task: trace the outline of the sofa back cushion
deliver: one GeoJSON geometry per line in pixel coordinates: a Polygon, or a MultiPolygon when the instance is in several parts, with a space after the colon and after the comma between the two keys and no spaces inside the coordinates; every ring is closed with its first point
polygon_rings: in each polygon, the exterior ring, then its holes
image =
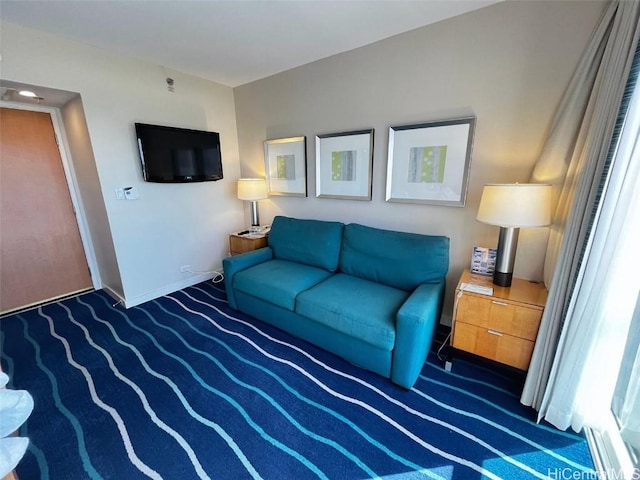
{"type": "Polygon", "coordinates": [[[356,224],[349,224],[344,227],[342,249],[339,266],[341,272],[411,292],[419,285],[425,283],[437,282],[445,278],[449,264],[449,238],[442,236],[432,236],[383,230],[356,224]]]}
{"type": "Polygon", "coordinates": [[[338,267],[344,223],[298,219],[280,216],[276,216],[272,224],[268,239],[269,245],[273,249],[274,258],[296,262],[325,269],[331,272],[336,271],[338,267]]]}

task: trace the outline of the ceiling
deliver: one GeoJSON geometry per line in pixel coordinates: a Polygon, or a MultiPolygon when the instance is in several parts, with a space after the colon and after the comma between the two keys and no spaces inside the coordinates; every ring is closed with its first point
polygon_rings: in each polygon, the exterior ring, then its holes
{"type": "Polygon", "coordinates": [[[495,3],[500,0],[271,0],[199,1],[185,0],[0,0],[0,15],[2,20],[83,42],[116,54],[139,59],[234,87],[404,32],[495,3]]]}

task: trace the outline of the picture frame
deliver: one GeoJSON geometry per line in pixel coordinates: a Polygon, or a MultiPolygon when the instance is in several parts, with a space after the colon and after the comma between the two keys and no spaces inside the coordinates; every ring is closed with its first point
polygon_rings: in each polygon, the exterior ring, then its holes
{"type": "Polygon", "coordinates": [[[306,135],[286,138],[271,139],[264,142],[265,176],[270,195],[307,197],[306,146],[306,135]]]}
{"type": "Polygon", "coordinates": [[[476,120],[475,116],[463,118],[400,126],[390,127],[388,153],[386,193],[386,201],[464,207],[466,200],[469,173],[476,120]]]}
{"type": "Polygon", "coordinates": [[[372,196],[373,147],[374,135],[374,128],[354,131],[321,135],[316,135],[316,197],[370,201],[372,196]]]}
{"type": "Polygon", "coordinates": [[[478,274],[488,276],[494,275],[495,265],[497,257],[497,249],[485,247],[474,246],[473,249],[470,270],[471,274],[478,274]]]}

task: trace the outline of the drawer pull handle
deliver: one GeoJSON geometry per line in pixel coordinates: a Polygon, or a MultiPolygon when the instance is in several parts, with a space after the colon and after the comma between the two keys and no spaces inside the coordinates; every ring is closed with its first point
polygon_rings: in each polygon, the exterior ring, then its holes
{"type": "Polygon", "coordinates": [[[504,306],[508,306],[508,304],[506,303],[493,300],[492,303],[496,305],[504,306]]]}
{"type": "Polygon", "coordinates": [[[502,336],[504,335],[500,332],[488,329],[487,332],[492,335],[498,336],[502,336]]]}

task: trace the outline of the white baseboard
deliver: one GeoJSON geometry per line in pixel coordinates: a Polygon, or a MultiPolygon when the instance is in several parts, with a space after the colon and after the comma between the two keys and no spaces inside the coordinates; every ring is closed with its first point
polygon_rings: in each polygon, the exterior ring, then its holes
{"type": "Polygon", "coordinates": [[[452,325],[452,315],[444,313],[441,316],[440,320],[440,324],[451,327],[452,325]]]}
{"type": "Polygon", "coordinates": [[[103,283],[102,285],[102,289],[110,296],[119,303],[125,304],[125,300],[122,294],[111,287],[103,283]]]}
{"type": "MultiPolygon", "coordinates": [[[[210,280],[217,274],[213,271],[208,273],[197,274],[186,279],[149,292],[132,298],[123,299],[123,302],[126,308],[130,308],[166,295],[191,286],[204,281],[210,280]]],[[[218,271],[222,271],[221,267],[218,271]]]]}

